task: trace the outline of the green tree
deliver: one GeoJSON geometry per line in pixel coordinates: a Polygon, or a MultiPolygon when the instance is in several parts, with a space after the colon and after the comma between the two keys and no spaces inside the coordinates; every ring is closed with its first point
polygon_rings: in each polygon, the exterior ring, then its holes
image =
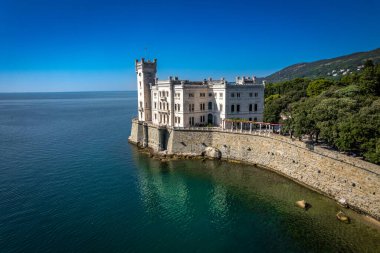
{"type": "Polygon", "coordinates": [[[359,86],[364,94],[374,95],[376,96],[380,96],[380,67],[379,65],[375,66],[371,63],[366,63],[365,67],[360,75],[358,82],[359,82],[359,86]]]}
{"type": "Polygon", "coordinates": [[[312,140],[314,136],[318,142],[319,130],[316,126],[316,123],[311,113],[313,109],[319,101],[316,99],[304,99],[300,101],[292,104],[291,104],[289,109],[290,113],[289,120],[284,123],[291,132],[297,137],[301,137],[303,135],[308,135],[312,140]]]}
{"type": "Polygon", "coordinates": [[[324,79],[320,79],[310,82],[310,83],[307,87],[307,91],[306,89],[307,94],[309,97],[314,96],[316,96],[327,90],[330,86],[334,85],[334,82],[324,79]]]}
{"type": "Polygon", "coordinates": [[[311,117],[316,121],[316,128],[320,131],[320,136],[330,144],[335,146],[335,141],[338,137],[338,125],[339,121],[348,117],[354,112],[358,109],[356,100],[349,98],[327,98],[322,100],[313,108],[311,112],[311,117]]]}
{"type": "Polygon", "coordinates": [[[340,150],[357,152],[365,157],[369,161],[376,163],[380,163],[380,99],[375,99],[370,106],[361,107],[360,111],[352,115],[339,123],[338,127],[339,131],[339,136],[336,141],[336,145],[340,150]]]}

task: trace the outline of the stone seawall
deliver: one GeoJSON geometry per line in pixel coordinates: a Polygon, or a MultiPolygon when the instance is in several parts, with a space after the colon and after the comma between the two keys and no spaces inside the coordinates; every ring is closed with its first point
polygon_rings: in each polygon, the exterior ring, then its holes
{"type": "Polygon", "coordinates": [[[223,159],[240,161],[258,165],[273,170],[326,195],[337,200],[342,198],[346,199],[350,207],[370,215],[380,221],[380,166],[375,165],[367,162],[316,146],[311,145],[282,136],[273,134],[267,135],[224,131],[216,129],[205,130],[183,129],[166,129],[133,120],[130,141],[137,144],[149,147],[156,151],[166,150],[170,154],[188,154],[201,155],[208,146],[219,149],[223,159]]]}

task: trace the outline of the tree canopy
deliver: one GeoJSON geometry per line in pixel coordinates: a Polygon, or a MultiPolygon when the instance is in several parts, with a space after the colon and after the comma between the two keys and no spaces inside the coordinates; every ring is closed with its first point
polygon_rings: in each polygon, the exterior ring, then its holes
{"type": "Polygon", "coordinates": [[[354,153],[373,163],[380,164],[380,66],[369,61],[364,64],[364,68],[361,72],[347,75],[339,80],[333,80],[321,79],[311,80],[304,78],[298,78],[291,81],[270,84],[266,85],[264,119],[268,122],[280,122],[285,124],[284,130],[297,137],[308,135],[310,140],[321,141],[339,150],[354,153]]]}

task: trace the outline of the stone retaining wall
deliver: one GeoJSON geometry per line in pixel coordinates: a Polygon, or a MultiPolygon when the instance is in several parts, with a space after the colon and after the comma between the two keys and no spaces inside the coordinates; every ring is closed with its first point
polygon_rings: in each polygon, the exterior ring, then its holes
{"type": "MultiPolygon", "coordinates": [[[[198,130],[170,129],[160,130],[157,126],[147,125],[148,130],[148,137],[147,146],[158,152],[163,145],[168,152],[177,154],[190,153],[201,155],[207,147],[214,147],[221,151],[222,159],[231,159],[258,165],[273,170],[324,194],[335,199],[345,198],[351,207],[374,217],[380,221],[380,166],[373,164],[329,150],[316,146],[310,146],[305,143],[282,136],[271,134],[270,136],[245,133],[234,133],[218,130],[198,130]]],[[[139,143],[143,140],[140,136],[144,131],[140,129],[143,123],[133,121],[130,142],[139,143]]]]}

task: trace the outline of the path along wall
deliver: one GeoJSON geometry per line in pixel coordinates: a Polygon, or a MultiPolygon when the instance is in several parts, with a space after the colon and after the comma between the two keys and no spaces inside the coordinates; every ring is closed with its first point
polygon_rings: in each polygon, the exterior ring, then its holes
{"type": "MultiPolygon", "coordinates": [[[[164,149],[173,154],[186,153],[191,153],[199,155],[209,146],[219,149],[222,154],[222,159],[232,159],[265,167],[306,185],[335,199],[345,198],[351,207],[368,214],[380,220],[380,166],[375,165],[367,162],[316,146],[311,146],[305,143],[282,136],[273,134],[269,135],[263,135],[215,130],[188,130],[160,129],[155,126],[147,125],[148,130],[146,145],[157,151],[164,149]]],[[[130,141],[136,143],[143,140],[139,136],[145,132],[141,123],[133,122],[132,130],[130,141]]]]}

